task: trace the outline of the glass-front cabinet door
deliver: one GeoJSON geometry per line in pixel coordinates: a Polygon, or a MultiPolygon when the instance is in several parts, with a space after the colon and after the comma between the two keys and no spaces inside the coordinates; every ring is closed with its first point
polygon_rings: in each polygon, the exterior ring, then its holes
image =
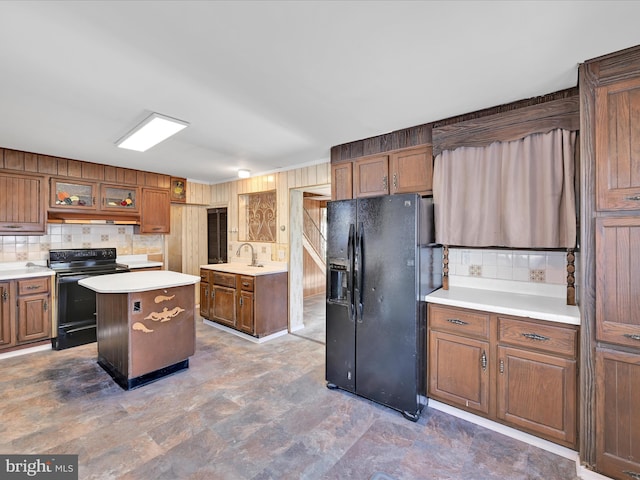
{"type": "Polygon", "coordinates": [[[101,187],[101,203],[100,208],[103,210],[125,212],[138,212],[138,187],[130,187],[107,185],[102,184],[101,187]]]}
{"type": "Polygon", "coordinates": [[[92,182],[70,181],[67,179],[61,179],[51,178],[51,188],[50,207],[54,209],[73,210],[96,210],[96,196],[97,184],[92,182]]]}

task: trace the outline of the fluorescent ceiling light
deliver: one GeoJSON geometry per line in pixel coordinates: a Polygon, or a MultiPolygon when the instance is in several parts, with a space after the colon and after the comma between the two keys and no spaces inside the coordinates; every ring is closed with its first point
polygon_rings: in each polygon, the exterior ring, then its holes
{"type": "Polygon", "coordinates": [[[238,177],[241,178],[249,178],[250,176],[250,170],[246,169],[239,169],[238,172],[238,177]]]}
{"type": "Polygon", "coordinates": [[[179,120],[156,113],[153,113],[119,140],[116,143],[117,147],[143,152],[190,125],[186,122],[179,120]]]}

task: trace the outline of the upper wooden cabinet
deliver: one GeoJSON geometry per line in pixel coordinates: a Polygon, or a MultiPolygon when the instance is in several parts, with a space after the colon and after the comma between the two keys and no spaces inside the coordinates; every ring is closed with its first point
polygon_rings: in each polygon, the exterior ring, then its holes
{"type": "Polygon", "coordinates": [[[150,233],[165,234],[170,232],[170,193],[168,189],[146,188],[142,188],[141,197],[140,226],[136,228],[137,233],[150,233]]]}
{"type": "Polygon", "coordinates": [[[595,138],[597,205],[597,210],[640,210],[640,78],[628,80],[596,88],[595,97],[595,138]]]}
{"type": "Polygon", "coordinates": [[[433,169],[432,148],[429,144],[422,146],[392,151],[383,154],[357,158],[353,161],[332,164],[332,199],[336,200],[368,197],[391,194],[410,193],[429,194],[432,190],[432,179],[433,169]]]}
{"type": "Polygon", "coordinates": [[[33,235],[46,233],[45,210],[46,184],[43,177],[24,175],[16,175],[4,173],[0,173],[0,213],[0,233],[12,235],[33,235]]]}
{"type": "Polygon", "coordinates": [[[432,158],[432,150],[431,146],[426,146],[393,153],[390,156],[390,164],[391,176],[390,193],[394,194],[409,193],[420,193],[425,194],[432,190],[433,163],[432,158]]]}
{"type": "Polygon", "coordinates": [[[104,213],[108,212],[127,215],[135,214],[139,211],[138,200],[138,187],[102,184],[91,182],[77,181],[65,178],[51,178],[50,199],[49,209],[53,210],[79,212],[94,211],[104,213]]]}
{"type": "Polygon", "coordinates": [[[345,162],[338,164],[331,164],[331,198],[335,200],[353,199],[353,162],[345,162]]]}
{"type": "Polygon", "coordinates": [[[354,197],[358,198],[376,196],[389,194],[389,158],[387,154],[355,160],[354,165],[354,190],[353,188],[354,197]]]}

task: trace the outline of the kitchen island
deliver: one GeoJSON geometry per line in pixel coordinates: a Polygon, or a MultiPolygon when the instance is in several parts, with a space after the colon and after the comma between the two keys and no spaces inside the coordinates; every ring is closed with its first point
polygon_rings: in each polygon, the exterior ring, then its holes
{"type": "Polygon", "coordinates": [[[125,390],[136,388],[187,368],[189,364],[189,357],[195,353],[195,325],[194,320],[195,298],[195,285],[200,279],[196,276],[169,271],[142,271],[90,277],[79,281],[79,284],[96,292],[98,363],[125,390]]]}
{"type": "Polygon", "coordinates": [[[270,262],[258,267],[239,262],[228,263],[203,265],[200,268],[201,277],[200,294],[200,313],[206,324],[240,336],[251,341],[258,343],[287,333],[288,325],[288,279],[287,262],[270,262]]]}

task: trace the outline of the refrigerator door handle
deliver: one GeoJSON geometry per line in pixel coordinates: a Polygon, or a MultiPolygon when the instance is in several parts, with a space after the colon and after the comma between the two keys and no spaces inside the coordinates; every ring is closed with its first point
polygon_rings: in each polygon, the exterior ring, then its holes
{"type": "Polygon", "coordinates": [[[348,267],[347,288],[349,315],[350,320],[355,321],[355,304],[354,283],[353,274],[354,276],[355,253],[355,225],[350,223],[347,251],[348,267]]]}
{"type": "Polygon", "coordinates": [[[355,274],[355,286],[354,291],[356,295],[355,301],[357,305],[357,321],[362,324],[363,315],[362,292],[361,294],[363,275],[364,277],[363,252],[363,238],[364,230],[363,223],[359,223],[356,238],[356,248],[355,261],[356,265],[355,274]]]}

